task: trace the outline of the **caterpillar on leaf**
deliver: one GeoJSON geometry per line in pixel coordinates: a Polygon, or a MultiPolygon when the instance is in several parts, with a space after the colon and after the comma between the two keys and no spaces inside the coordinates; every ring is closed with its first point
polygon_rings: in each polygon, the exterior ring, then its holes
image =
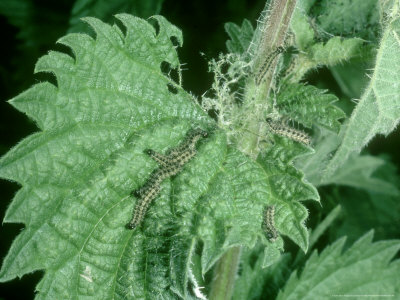
{"type": "Polygon", "coordinates": [[[168,178],[176,175],[183,169],[184,165],[192,159],[197,154],[196,144],[200,139],[208,136],[208,132],[198,128],[189,131],[181,144],[167,151],[167,154],[162,154],[150,149],[143,150],[144,152],[157,162],[159,166],[156,170],[152,172],[149,178],[143,186],[132,193],[138,198],[133,213],[132,218],[127,225],[127,229],[134,229],[140,225],[144,219],[145,216],[151,203],[159,194],[161,190],[161,183],[168,178]]]}
{"type": "Polygon", "coordinates": [[[286,125],[281,122],[277,122],[270,120],[272,119],[267,119],[266,121],[268,126],[273,133],[282,136],[286,137],[297,142],[303,143],[304,144],[308,146],[311,144],[311,138],[304,132],[300,130],[295,129],[286,125]]]}
{"type": "Polygon", "coordinates": [[[265,233],[267,238],[271,243],[276,241],[278,237],[278,232],[275,227],[274,217],[275,213],[275,206],[267,206],[264,211],[263,218],[262,229],[263,229],[265,233]]]}

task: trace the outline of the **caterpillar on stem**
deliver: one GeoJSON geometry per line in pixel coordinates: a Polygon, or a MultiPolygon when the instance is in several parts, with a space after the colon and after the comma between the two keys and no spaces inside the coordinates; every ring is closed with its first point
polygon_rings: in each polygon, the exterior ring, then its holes
{"type": "Polygon", "coordinates": [[[257,85],[260,85],[266,74],[271,65],[278,55],[284,51],[284,48],[280,46],[279,46],[269,54],[268,54],[263,63],[259,69],[255,76],[255,81],[257,85]]]}

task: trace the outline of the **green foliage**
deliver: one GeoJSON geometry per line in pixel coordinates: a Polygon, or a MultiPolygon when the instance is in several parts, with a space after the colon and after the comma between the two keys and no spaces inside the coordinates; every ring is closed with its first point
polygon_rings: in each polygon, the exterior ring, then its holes
{"type": "Polygon", "coordinates": [[[322,43],[317,43],[312,46],[309,53],[314,64],[319,65],[328,65],[328,66],[337,64],[342,61],[351,58],[359,56],[360,49],[364,46],[362,40],[357,38],[347,39],[343,39],[339,37],[333,37],[326,42],[326,44],[322,43]]]}
{"type": "Polygon", "coordinates": [[[396,253],[400,248],[400,244],[398,240],[388,241],[383,241],[372,243],[373,233],[370,232],[358,240],[354,245],[342,254],[342,250],[345,241],[344,237],[328,247],[319,255],[315,251],[308,260],[299,278],[296,271],[292,274],[283,291],[279,293],[277,299],[319,299],[333,297],[336,295],[353,295],[360,298],[364,295],[395,295],[399,294],[400,278],[398,275],[398,270],[400,266],[400,259],[390,262],[396,253]]]}
{"type": "MultiPolygon", "coordinates": [[[[70,52],[51,51],[37,61],[35,73],[51,73],[56,83],[40,82],[11,100],[10,104],[33,120],[40,130],[24,139],[0,159],[0,177],[16,182],[22,186],[7,209],[3,222],[23,223],[26,227],[13,242],[0,271],[0,281],[7,281],[43,269],[43,277],[36,288],[36,299],[213,299],[215,294],[238,299],[320,299],[341,294],[398,294],[400,260],[391,261],[400,247],[397,240],[399,223],[399,179],[396,169],[387,157],[358,153],[377,134],[389,134],[399,122],[400,27],[398,2],[350,1],[298,0],[287,35],[284,23],[267,4],[255,30],[246,18],[241,25],[225,23],[228,53],[209,63],[215,77],[211,88],[200,101],[182,88],[181,64],[176,51],[183,43],[182,32],[163,17],[155,15],[146,21],[125,13],[116,14],[116,25],[110,15],[123,11],[146,17],[160,10],[163,1],[129,1],[77,0],[71,11],[69,34],[57,40],[70,52]],[[145,152],[145,148],[164,153],[181,142],[189,130],[198,127],[210,134],[198,143],[197,154],[177,175],[162,181],[160,194],[151,204],[140,229],[130,230],[125,228],[137,200],[132,192],[143,186],[158,165],[145,152]],[[366,82],[358,72],[348,73],[349,67],[359,71],[364,61],[373,62],[376,53],[376,61],[367,88],[349,119],[339,107],[346,106],[344,94],[352,98],[366,82]],[[311,144],[303,144],[292,137],[275,131],[267,125],[266,119],[280,120],[283,126],[305,127],[312,140],[311,144]],[[321,78],[314,79],[313,86],[302,81],[313,69],[329,66],[339,88],[335,90],[321,78]],[[267,65],[264,80],[256,81],[257,68],[279,39],[285,52],[267,65]],[[269,240],[262,228],[264,209],[274,205],[273,223],[279,236],[276,241],[269,240]],[[356,243],[343,253],[344,234],[356,243]],[[373,228],[381,241],[372,243],[372,233],[359,237],[373,228]],[[89,26],[79,23],[79,18],[88,14],[102,18],[83,18],[89,26]],[[322,249],[320,256],[315,250],[310,257],[308,249],[322,249]],[[93,36],[84,33],[90,27],[96,32],[93,36]],[[377,43],[380,25],[383,29],[381,40],[377,43]],[[224,286],[217,286],[218,278],[224,278],[224,286]],[[271,19],[281,23],[269,27],[271,19]],[[272,31],[275,40],[265,38],[272,31]]],[[[27,27],[32,3],[7,0],[0,7],[7,7],[9,19],[22,28],[27,27]],[[11,5],[21,5],[20,15],[10,12],[11,5]]]]}
{"type": "Polygon", "coordinates": [[[366,40],[374,39],[378,36],[380,12],[378,0],[323,0],[321,1],[314,1],[314,5],[310,8],[310,17],[314,19],[318,34],[323,37],[329,35],[339,35],[345,37],[357,36],[366,40]]]}
{"type": "Polygon", "coordinates": [[[272,204],[276,204],[276,219],[275,217],[276,226],[281,233],[291,236],[298,245],[306,252],[308,247],[308,233],[306,228],[304,222],[308,215],[306,208],[298,202],[311,199],[319,201],[319,196],[314,186],[303,180],[303,173],[292,166],[292,162],[295,158],[306,154],[309,150],[304,146],[287,139],[277,137],[274,139],[275,147],[270,147],[264,152],[262,152],[257,160],[269,175],[268,180],[271,188],[270,197],[272,204]]]}
{"type": "Polygon", "coordinates": [[[269,267],[267,269],[264,265],[264,260],[265,258],[261,247],[256,247],[251,251],[248,250],[242,253],[240,275],[235,284],[235,288],[233,298],[235,300],[249,299],[249,300],[275,297],[279,289],[287,278],[289,274],[287,274],[289,269],[288,267],[290,260],[290,256],[286,254],[281,256],[279,260],[269,267]],[[264,286],[264,282],[268,282],[267,286],[264,286]]]}
{"type": "MultiPolygon", "coordinates": [[[[313,185],[318,186],[333,184],[338,185],[343,185],[388,195],[397,196],[400,192],[396,184],[376,172],[380,170],[389,170],[394,167],[390,163],[379,157],[368,155],[362,155],[352,154],[343,165],[343,166],[335,171],[331,176],[326,179],[322,177],[324,170],[329,162],[332,153],[337,149],[341,142],[342,136],[336,134],[323,128],[319,128],[319,134],[315,134],[315,152],[297,162],[297,166],[306,174],[306,177],[313,185]]],[[[395,175],[395,171],[392,171],[389,177],[393,178],[395,175]]]]}
{"type": "Polygon", "coordinates": [[[344,188],[335,188],[331,195],[336,198],[336,202],[339,202],[342,208],[342,213],[341,217],[329,231],[329,235],[332,240],[343,236],[347,236],[349,241],[354,241],[358,239],[360,235],[369,230],[374,229],[376,238],[381,240],[388,239],[392,237],[398,236],[398,229],[400,225],[400,221],[398,217],[398,213],[400,206],[398,200],[398,196],[392,196],[380,193],[344,188]]]}
{"type": "Polygon", "coordinates": [[[307,14],[311,7],[316,7],[315,1],[307,0],[301,0],[294,14],[291,24],[291,30],[293,31],[295,39],[295,46],[301,51],[295,58],[295,66],[292,73],[294,83],[299,80],[311,69],[323,66],[333,66],[350,59],[355,58],[363,58],[370,55],[371,47],[365,44],[363,40],[357,37],[343,38],[343,35],[339,33],[332,33],[325,35],[328,37],[321,41],[319,28],[307,14]],[[333,36],[336,34],[340,36],[333,36]]]}
{"type": "Polygon", "coordinates": [[[276,107],[282,116],[287,117],[302,124],[310,129],[314,125],[320,125],[337,132],[340,128],[340,124],[337,120],[345,117],[344,112],[332,104],[337,101],[337,97],[331,94],[326,94],[325,92],[310,85],[296,84],[287,83],[282,85],[276,99],[276,107]]]}
{"type": "MultiPolygon", "coordinates": [[[[117,18],[126,26],[126,34],[121,33],[120,27],[107,25],[94,18],[85,19],[96,32],[96,40],[84,34],[69,34],[58,41],[72,49],[76,59],[59,52],[52,52],[38,60],[35,72],[52,72],[57,78],[57,87],[47,82],[39,83],[9,102],[33,119],[42,131],[28,137],[2,158],[0,172],[1,177],[21,183],[23,187],[7,211],[5,222],[23,222],[27,227],[14,242],[2,266],[1,277],[2,282],[39,269],[47,270],[38,287],[38,299],[72,298],[86,296],[98,299],[131,296],[155,297],[165,292],[187,298],[192,291],[188,290],[192,260],[198,243],[202,241],[201,271],[204,275],[225,251],[235,245],[253,247],[260,236],[266,244],[261,227],[263,207],[270,202],[279,205],[277,225],[282,232],[307,250],[307,231],[303,225],[307,212],[303,206],[293,200],[319,199],[315,189],[301,182],[302,175],[288,165],[295,154],[284,158],[272,168],[267,164],[268,158],[260,158],[261,166],[232,147],[227,147],[224,134],[213,128],[213,121],[195,104],[194,99],[160,69],[161,63],[168,63],[179,72],[180,66],[171,37],[182,43],[181,32],[161,17],[154,17],[160,27],[159,35],[146,21],[121,13],[117,18]],[[143,184],[155,165],[143,152],[147,147],[162,152],[179,142],[192,126],[199,126],[213,133],[200,149],[196,157],[179,176],[163,184],[161,195],[151,208],[141,230],[131,232],[124,227],[129,218],[134,202],[129,193],[143,184]],[[292,191],[284,190],[282,179],[293,183],[292,191]],[[288,218],[292,220],[287,225],[283,220],[288,218]]],[[[279,243],[270,250],[279,253],[279,243]]]]}
{"type": "Polygon", "coordinates": [[[343,140],[334,156],[328,164],[326,168],[325,178],[331,176],[346,160],[353,152],[358,153],[376,134],[388,134],[396,127],[400,120],[400,87],[399,83],[400,79],[400,42],[398,38],[400,34],[400,15],[398,2],[395,2],[391,17],[387,22],[377,54],[375,67],[369,83],[362,97],[353,112],[346,127],[344,127],[343,140]]]}
{"type": "Polygon", "coordinates": [[[250,21],[245,19],[243,22],[241,27],[235,24],[230,22],[225,24],[225,29],[231,40],[227,40],[226,44],[228,51],[232,53],[236,53],[240,54],[245,52],[248,48],[253,37],[254,31],[250,21]]]}

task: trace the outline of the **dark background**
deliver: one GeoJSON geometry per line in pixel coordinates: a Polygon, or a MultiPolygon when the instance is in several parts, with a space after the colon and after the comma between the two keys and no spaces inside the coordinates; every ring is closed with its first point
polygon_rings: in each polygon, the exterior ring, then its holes
{"type": "MultiPolygon", "coordinates": [[[[38,28],[30,28],[25,34],[17,24],[12,24],[8,17],[0,14],[0,35],[2,43],[0,57],[0,156],[4,154],[19,141],[38,129],[29,119],[6,102],[39,81],[46,80],[48,75],[33,74],[34,65],[37,59],[52,49],[60,49],[54,42],[68,31],[68,23],[73,1],[31,0],[30,3],[35,10],[31,18],[32,24],[36,24],[38,28]],[[30,34],[37,43],[33,43],[25,36],[30,34]]],[[[223,28],[225,22],[234,22],[240,25],[244,17],[251,20],[254,26],[256,20],[264,5],[264,0],[236,0],[211,1],[165,0],[160,14],[165,16],[169,21],[182,29],[184,36],[184,45],[179,51],[181,62],[187,63],[183,78],[184,88],[199,97],[210,87],[213,79],[212,74],[208,73],[207,59],[216,58],[218,53],[226,51],[225,43],[227,36],[223,28]]],[[[32,274],[23,276],[23,278],[0,284],[0,300],[7,299],[33,299],[34,289],[43,274],[40,270],[32,274]]],[[[389,153],[394,163],[400,166],[400,131],[398,129],[386,138],[377,136],[368,146],[368,151],[373,154],[389,153]]],[[[0,258],[5,257],[13,240],[24,227],[20,224],[7,224],[0,226],[0,258]]],[[[311,83],[318,83],[339,96],[344,97],[328,69],[322,69],[308,75],[307,81],[311,83]]],[[[5,211],[19,187],[16,183],[0,180],[1,199],[0,204],[0,218],[3,219],[5,211]]]]}

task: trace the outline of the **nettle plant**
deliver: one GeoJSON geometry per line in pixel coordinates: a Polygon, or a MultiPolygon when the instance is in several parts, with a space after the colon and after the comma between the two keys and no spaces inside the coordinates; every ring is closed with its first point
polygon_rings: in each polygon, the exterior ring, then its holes
{"type": "MultiPolygon", "coordinates": [[[[398,1],[323,1],[317,5],[311,0],[277,0],[267,4],[255,28],[246,19],[241,26],[229,22],[225,27],[230,39],[227,43],[228,52],[209,63],[215,79],[209,91],[199,100],[182,88],[181,65],[176,51],[183,43],[181,31],[160,15],[146,20],[127,14],[116,14],[117,24],[109,25],[93,17],[83,18],[95,32],[94,37],[80,33],[68,34],[57,41],[73,50],[69,54],[51,51],[37,61],[35,72],[50,72],[56,76],[56,84],[42,81],[11,100],[12,105],[35,121],[40,131],[24,139],[0,160],[0,176],[22,185],[7,211],[3,222],[22,223],[26,226],[13,243],[1,266],[0,281],[7,281],[37,270],[44,270],[44,275],[37,287],[36,299],[250,299],[322,299],[336,295],[400,295],[400,260],[391,261],[400,247],[399,240],[372,241],[372,232],[367,233],[343,253],[344,238],[326,247],[321,254],[307,254],[340,213],[340,205],[335,208],[311,230],[305,226],[306,218],[312,218],[304,205],[304,200],[321,201],[316,188],[336,183],[398,197],[399,191],[394,184],[372,173],[388,161],[358,153],[377,134],[389,134],[400,121],[400,9],[398,1]],[[349,117],[336,105],[338,97],[302,81],[309,71],[324,66],[333,67],[353,59],[373,61],[368,84],[349,117]],[[295,258],[285,253],[286,244],[293,248],[295,243],[301,249],[295,258]]],[[[337,81],[346,86],[351,78],[339,68],[335,72],[337,81]]]]}

